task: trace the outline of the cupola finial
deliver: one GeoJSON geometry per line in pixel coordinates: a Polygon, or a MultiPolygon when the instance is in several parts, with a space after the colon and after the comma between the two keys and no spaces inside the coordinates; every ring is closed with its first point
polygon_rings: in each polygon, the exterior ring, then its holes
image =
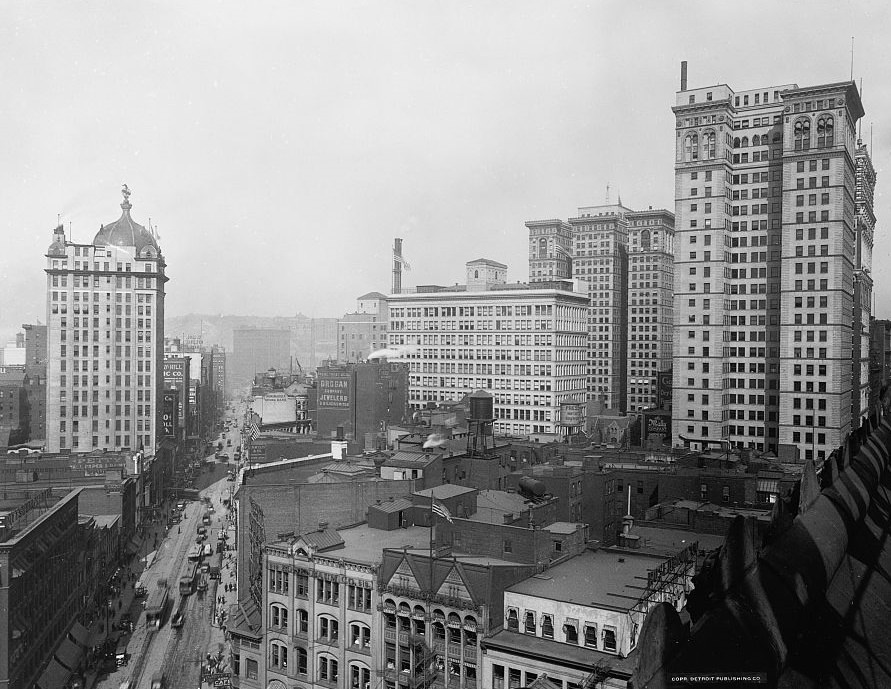
{"type": "Polygon", "coordinates": [[[131,193],[127,185],[123,183],[121,192],[124,199],[120,207],[125,211],[129,211],[132,207],[129,201],[129,198],[131,193]]]}

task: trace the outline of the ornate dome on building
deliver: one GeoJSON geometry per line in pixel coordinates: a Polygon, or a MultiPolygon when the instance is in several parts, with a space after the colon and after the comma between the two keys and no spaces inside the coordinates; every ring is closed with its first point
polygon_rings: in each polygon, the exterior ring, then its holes
{"type": "Polygon", "coordinates": [[[129,201],[130,191],[125,184],[121,192],[125,200],[121,203],[122,213],[121,217],[113,223],[101,226],[93,241],[93,245],[98,246],[110,245],[115,246],[134,246],[136,250],[136,257],[157,257],[160,253],[160,249],[156,240],[150,230],[134,221],[130,215],[131,204],[129,201]]]}

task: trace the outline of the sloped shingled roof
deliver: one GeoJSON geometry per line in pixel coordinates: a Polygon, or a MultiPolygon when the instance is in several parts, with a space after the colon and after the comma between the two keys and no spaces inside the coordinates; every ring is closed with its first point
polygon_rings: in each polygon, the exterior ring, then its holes
{"type": "Polygon", "coordinates": [[[784,687],[826,687],[874,689],[891,686],[891,635],[888,624],[891,595],[891,543],[887,537],[891,508],[891,418],[887,391],[881,407],[825,462],[818,476],[812,463],[806,464],[800,484],[775,505],[773,526],[775,530],[761,552],[757,553],[752,522],[741,517],[736,519],[722,547],[712,555],[694,581],[696,587],[686,607],[693,624],[687,629],[674,609],[664,604],[651,610],[642,629],[639,647],[643,650],[631,684],[638,689],[686,685],[669,682],[672,675],[738,672],[764,672],[768,685],[784,687]]]}

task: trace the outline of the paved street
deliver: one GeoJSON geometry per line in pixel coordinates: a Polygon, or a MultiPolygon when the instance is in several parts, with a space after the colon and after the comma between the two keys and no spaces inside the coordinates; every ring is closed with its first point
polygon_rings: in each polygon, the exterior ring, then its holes
{"type": "MultiPolygon", "coordinates": [[[[135,689],[149,689],[152,673],[163,670],[169,687],[199,687],[200,664],[209,653],[221,653],[227,660],[229,655],[225,644],[224,633],[214,617],[215,606],[223,610],[223,603],[217,603],[217,597],[226,595],[218,592],[218,581],[208,579],[208,590],[181,597],[177,583],[187,564],[187,551],[196,541],[196,531],[208,506],[201,502],[187,503],[181,524],[173,527],[159,543],[158,549],[148,554],[149,566],[140,579],[149,592],[157,587],[159,580],[166,579],[169,591],[170,606],[159,631],[147,630],[144,614],[141,610],[134,632],[128,647],[131,657],[129,663],[111,674],[98,685],[101,689],[118,689],[122,682],[130,679],[135,689]],[[177,611],[183,611],[185,618],[183,626],[174,630],[170,623],[177,611]]],[[[221,503],[221,497],[228,497],[230,484],[224,476],[200,491],[201,496],[210,498],[213,509],[211,525],[207,529],[207,542],[215,547],[219,530],[227,527],[227,510],[221,503]]],[[[224,584],[236,581],[230,575],[233,565],[221,569],[224,584]]],[[[213,473],[218,475],[224,465],[215,465],[213,473]]]]}

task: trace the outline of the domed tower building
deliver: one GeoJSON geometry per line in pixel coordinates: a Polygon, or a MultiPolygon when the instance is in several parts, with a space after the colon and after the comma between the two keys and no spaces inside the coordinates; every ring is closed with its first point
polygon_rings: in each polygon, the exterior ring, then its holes
{"type": "Polygon", "coordinates": [[[52,242],[46,254],[48,347],[47,400],[47,447],[50,452],[86,452],[98,450],[142,452],[145,459],[153,457],[157,449],[163,380],[162,371],[164,332],[165,263],[155,235],[131,218],[130,190],[124,185],[121,218],[100,228],[91,244],[77,244],[66,238],[63,226],[56,227],[52,242]]]}

